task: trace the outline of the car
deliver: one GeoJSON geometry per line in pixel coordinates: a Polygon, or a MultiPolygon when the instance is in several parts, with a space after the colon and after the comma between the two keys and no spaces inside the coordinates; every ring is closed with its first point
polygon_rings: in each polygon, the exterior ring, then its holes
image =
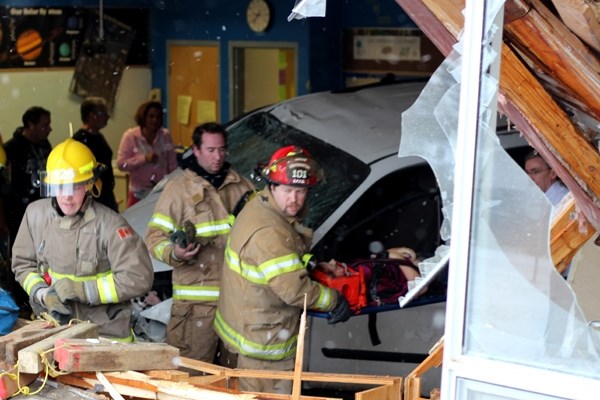
{"type": "MultiPolygon", "coordinates": [[[[259,165],[267,162],[274,151],[291,143],[308,149],[324,170],[326,180],[312,189],[308,201],[309,212],[304,222],[314,230],[312,253],[320,260],[334,259],[344,261],[370,257],[382,248],[410,247],[423,259],[431,257],[444,242],[440,234],[443,219],[441,194],[433,171],[423,159],[415,156],[398,158],[401,137],[402,113],[414,103],[425,86],[426,81],[418,80],[389,84],[378,84],[336,92],[323,92],[298,97],[252,111],[228,124],[228,160],[242,175],[260,180],[259,165]]],[[[390,307],[354,317],[345,323],[330,326],[322,315],[314,312],[309,320],[304,365],[308,371],[407,376],[422,360],[444,333],[445,295],[445,277],[442,273],[429,283],[428,292],[406,308],[390,307]]],[[[124,216],[138,233],[143,234],[164,181],[147,198],[125,211],[124,216]]],[[[527,148],[517,132],[500,125],[498,130],[500,139],[514,150],[515,158],[522,156],[527,148]]],[[[423,376],[422,388],[439,387],[439,373],[423,376]]],[[[169,267],[153,259],[156,273],[168,272],[169,267]]],[[[305,390],[323,389],[323,384],[305,383],[305,390]]],[[[181,156],[182,166],[192,158],[190,150],[181,156]]],[[[165,179],[181,173],[176,171],[165,179]]]]}

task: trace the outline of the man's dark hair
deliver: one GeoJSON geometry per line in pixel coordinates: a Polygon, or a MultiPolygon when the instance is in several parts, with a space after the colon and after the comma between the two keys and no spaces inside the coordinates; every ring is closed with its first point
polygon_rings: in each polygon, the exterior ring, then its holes
{"type": "Polygon", "coordinates": [[[198,148],[200,148],[202,143],[202,136],[204,133],[215,134],[221,134],[224,139],[226,147],[227,145],[227,135],[224,126],[218,123],[214,122],[207,122],[196,127],[193,132],[192,137],[192,141],[194,145],[198,148]]]}
{"type": "Polygon", "coordinates": [[[527,153],[524,158],[524,163],[528,161],[529,160],[540,157],[548,166],[548,164],[542,156],[534,149],[533,149],[527,153]]]}
{"type": "Polygon", "coordinates": [[[28,127],[29,122],[34,125],[38,123],[43,115],[44,115],[50,118],[50,111],[38,106],[33,106],[26,110],[22,117],[22,122],[24,127],[28,127]]]}
{"type": "Polygon", "coordinates": [[[150,109],[155,108],[159,110],[161,114],[161,119],[163,116],[163,107],[161,103],[157,101],[151,100],[145,102],[140,105],[134,117],[135,120],[139,127],[143,127],[144,125],[145,119],[150,109]]]}
{"type": "Polygon", "coordinates": [[[107,103],[105,99],[101,97],[88,97],[81,103],[80,110],[81,119],[84,123],[88,122],[89,114],[96,110],[97,108],[102,107],[107,107],[107,103]]]}

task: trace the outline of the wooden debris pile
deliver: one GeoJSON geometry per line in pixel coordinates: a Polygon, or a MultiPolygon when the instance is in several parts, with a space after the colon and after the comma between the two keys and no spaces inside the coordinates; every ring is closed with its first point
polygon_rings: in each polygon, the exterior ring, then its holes
{"type": "Polygon", "coordinates": [[[58,399],[66,400],[74,397],[68,393],[77,388],[89,398],[98,399],[148,399],[269,400],[273,399],[326,400],[321,397],[303,396],[298,393],[287,395],[259,393],[246,393],[238,391],[238,381],[240,377],[289,379],[294,381],[295,387],[299,387],[301,381],[330,382],[351,385],[363,385],[370,388],[355,394],[356,400],[396,400],[401,398],[402,377],[315,373],[298,371],[294,372],[231,369],[179,356],[179,350],[164,343],[124,343],[98,338],[98,325],[87,322],[57,327],[48,322],[39,320],[29,323],[0,338],[0,367],[5,371],[0,373],[0,399],[6,399],[24,394],[37,394],[39,398],[57,398],[56,395],[45,397],[44,392],[60,390],[58,399]]]}

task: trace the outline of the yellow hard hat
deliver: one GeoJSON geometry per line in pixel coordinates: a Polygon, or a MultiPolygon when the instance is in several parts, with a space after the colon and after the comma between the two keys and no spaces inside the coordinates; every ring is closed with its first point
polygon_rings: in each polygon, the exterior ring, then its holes
{"type": "Polygon", "coordinates": [[[93,181],[95,168],[97,163],[93,154],[89,148],[80,142],[70,138],[55,147],[51,152],[47,160],[46,167],[46,173],[43,182],[50,185],[76,184],[93,181]]]}

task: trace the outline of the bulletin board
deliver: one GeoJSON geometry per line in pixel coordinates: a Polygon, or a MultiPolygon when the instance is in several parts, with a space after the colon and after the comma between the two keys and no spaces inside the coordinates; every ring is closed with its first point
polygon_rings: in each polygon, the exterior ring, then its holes
{"type": "MultiPolygon", "coordinates": [[[[0,6],[0,68],[46,68],[75,66],[80,55],[84,50],[86,32],[93,26],[98,26],[98,11],[93,8],[69,7],[22,7],[0,6]]],[[[149,63],[149,10],[141,8],[137,9],[113,9],[109,8],[104,10],[104,16],[119,21],[136,33],[132,39],[126,61],[127,65],[145,65],[149,63]]]]}
{"type": "Polygon", "coordinates": [[[354,28],[343,30],[343,71],[348,72],[384,74],[392,72],[399,75],[414,76],[430,76],[445,58],[420,29],[416,28],[354,28]]]}

